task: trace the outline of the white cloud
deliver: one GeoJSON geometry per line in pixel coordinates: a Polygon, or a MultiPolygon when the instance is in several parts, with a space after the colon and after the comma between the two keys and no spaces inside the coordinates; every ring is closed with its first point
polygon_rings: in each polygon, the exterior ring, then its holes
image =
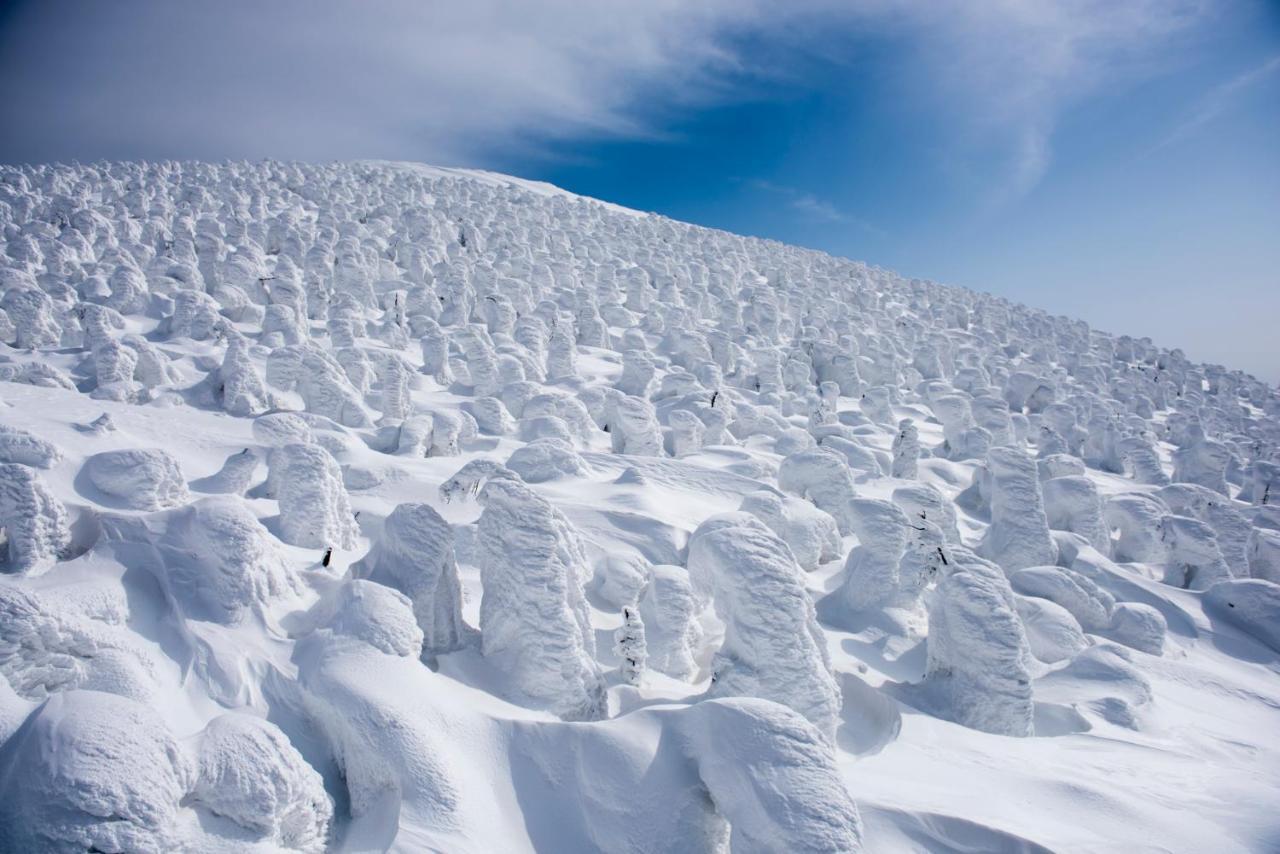
{"type": "Polygon", "coordinates": [[[773,195],[784,201],[787,207],[810,220],[832,223],[841,223],[879,237],[886,237],[886,232],[878,226],[839,208],[829,201],[822,199],[811,193],[762,179],[751,179],[745,183],[753,189],[773,195]]]}
{"type": "Polygon", "coordinates": [[[1280,53],[1256,66],[1212,88],[1199,99],[1185,117],[1155,148],[1161,148],[1179,141],[1204,125],[1210,122],[1231,105],[1243,92],[1260,83],[1280,69],[1280,53]]]}
{"type": "MultiPolygon", "coordinates": [[[[1005,193],[1018,196],[1036,184],[1051,158],[1051,138],[1058,112],[1126,67],[1146,62],[1159,43],[1201,13],[1197,0],[931,0],[801,0],[776,4],[760,0],[592,0],[459,0],[451,3],[407,0],[174,3],[167,0],[81,4],[48,0],[11,14],[0,37],[0,97],[4,97],[8,130],[0,130],[0,143],[46,158],[80,147],[111,156],[268,156],[318,159],[366,156],[481,164],[496,151],[521,151],[581,135],[656,136],[679,110],[742,95],[743,82],[786,73],[784,58],[806,53],[837,56],[867,34],[891,37],[903,45],[894,76],[908,80],[909,94],[938,116],[940,140],[967,156],[994,153],[1005,161],[1005,193]],[[744,39],[769,48],[770,62],[740,47],[744,39]]],[[[838,213],[812,198],[796,206],[829,218],[838,213]]]]}

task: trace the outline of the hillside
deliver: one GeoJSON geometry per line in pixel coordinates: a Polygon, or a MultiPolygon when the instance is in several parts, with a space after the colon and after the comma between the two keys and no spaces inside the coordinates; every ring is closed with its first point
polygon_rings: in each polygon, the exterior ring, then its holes
{"type": "Polygon", "coordinates": [[[0,168],[0,850],[553,852],[1260,851],[1280,846],[1280,496],[1280,392],[1253,377],[988,295],[917,280],[822,253],[697,227],[500,175],[406,164],[166,163],[0,168]]]}

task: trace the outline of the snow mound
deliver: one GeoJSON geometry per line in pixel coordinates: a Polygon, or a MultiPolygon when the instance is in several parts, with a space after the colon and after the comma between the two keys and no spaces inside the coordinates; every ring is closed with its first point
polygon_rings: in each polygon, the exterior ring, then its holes
{"type": "Polygon", "coordinates": [[[189,496],[179,461],[166,451],[152,448],[108,451],[93,455],[84,464],[85,473],[94,487],[129,509],[151,511],[174,507],[187,501],[189,496]]]}
{"type": "Polygon", "coordinates": [[[459,649],[472,639],[474,631],[464,623],[461,611],[461,585],[454,557],[452,527],[428,504],[400,504],[385,520],[381,537],[376,540],[368,556],[352,569],[357,575],[394,588],[409,597],[417,623],[425,638],[425,652],[431,656],[459,649]]]}
{"type": "Polygon", "coordinates": [[[232,496],[211,496],[169,513],[163,522],[164,532],[155,542],[163,569],[162,583],[187,618],[231,625],[239,623],[250,613],[261,614],[273,599],[298,592],[299,586],[276,541],[242,499],[232,496]]]}
{"type": "Polygon", "coordinates": [[[50,697],[0,750],[0,847],[13,851],[72,850],[165,852],[177,849],[180,838],[179,817],[181,800],[194,788],[194,767],[161,718],[146,706],[119,696],[91,691],[70,691],[50,697]]]}
{"type": "Polygon", "coordinates": [[[232,821],[280,849],[321,853],[326,847],[334,807],[319,774],[304,761],[285,735],[274,723],[249,715],[229,712],[211,720],[200,736],[195,784],[189,797],[192,802],[232,821]]]}
{"type": "Polygon", "coordinates": [[[695,587],[712,600],[717,615],[726,625],[724,641],[713,660],[711,696],[754,696],[772,700],[797,711],[833,740],[840,707],[839,693],[828,662],[823,636],[816,619],[813,604],[803,589],[801,572],[785,543],[751,515],[736,513],[713,517],[696,530],[690,540],[688,566],[695,587]]]}

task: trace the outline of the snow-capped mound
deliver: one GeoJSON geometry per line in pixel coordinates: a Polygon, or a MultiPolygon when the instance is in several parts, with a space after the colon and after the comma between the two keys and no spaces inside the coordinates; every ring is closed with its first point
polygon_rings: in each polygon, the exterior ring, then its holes
{"type": "Polygon", "coordinates": [[[604,714],[603,683],[594,657],[595,645],[584,591],[589,572],[586,556],[577,532],[561,513],[509,473],[489,479],[477,493],[484,508],[479,520],[478,538],[484,594],[479,612],[483,656],[505,672],[519,691],[567,719],[596,719],[604,714]]]}
{"type": "Polygon", "coordinates": [[[190,801],[251,831],[265,841],[286,850],[320,852],[326,848],[333,807],[319,774],[305,762],[276,725],[251,715],[230,713],[212,719],[201,734],[196,765],[196,778],[190,801]]]}
{"type": "Polygon", "coordinates": [[[71,691],[48,698],[0,752],[0,847],[13,851],[74,850],[160,852],[175,850],[181,837],[178,823],[181,801],[193,789],[194,767],[161,718],[146,706],[119,696],[91,691],[71,691]]]}
{"type": "Polygon", "coordinates": [[[109,451],[96,454],[86,461],[84,470],[92,485],[123,506],[134,510],[159,510],[176,506],[188,500],[187,486],[178,460],[166,451],[152,448],[109,451]]]}
{"type": "Polygon", "coordinates": [[[461,587],[454,556],[452,527],[432,508],[425,504],[401,504],[385,519],[381,537],[377,539],[369,555],[353,568],[357,574],[399,590],[411,599],[417,623],[425,637],[425,651],[431,656],[459,649],[473,637],[473,630],[465,624],[461,612],[461,587]]]}
{"type": "Polygon", "coordinates": [[[688,567],[695,586],[713,601],[717,616],[726,624],[725,639],[712,664],[712,696],[753,696],[773,700],[799,712],[829,738],[833,738],[841,704],[812,602],[803,590],[801,572],[787,546],[752,515],[737,513],[711,518],[695,531],[690,542],[688,567]]]}
{"type": "Polygon", "coordinates": [[[163,570],[161,582],[187,618],[231,625],[239,623],[248,613],[260,613],[274,598],[298,592],[299,586],[276,541],[243,501],[233,496],[211,496],[166,514],[162,521],[163,533],[155,542],[163,570]]]}

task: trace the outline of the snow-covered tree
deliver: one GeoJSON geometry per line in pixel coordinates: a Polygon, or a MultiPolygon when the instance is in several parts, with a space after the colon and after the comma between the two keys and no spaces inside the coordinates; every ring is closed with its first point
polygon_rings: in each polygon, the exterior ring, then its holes
{"type": "Polygon", "coordinates": [[[639,608],[635,604],[622,607],[622,624],[614,633],[614,651],[620,662],[619,668],[624,681],[631,685],[639,685],[646,667],[647,651],[644,625],[639,608]]]}

